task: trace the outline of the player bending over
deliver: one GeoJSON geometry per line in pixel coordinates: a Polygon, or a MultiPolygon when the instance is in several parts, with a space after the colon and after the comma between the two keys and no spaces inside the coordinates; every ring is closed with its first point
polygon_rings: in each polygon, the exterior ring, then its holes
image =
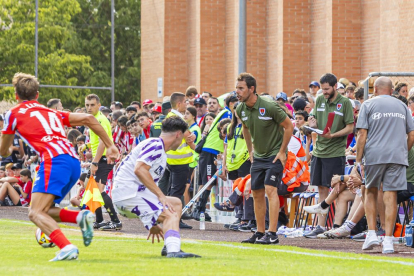
{"type": "Polygon", "coordinates": [[[3,158],[11,155],[10,147],[17,132],[27,145],[37,152],[41,160],[40,167],[33,188],[29,218],[36,225],[61,249],[52,261],[68,260],[77,259],[79,252],[77,247],[71,244],[59,228],[57,222],[65,222],[76,223],[80,226],[85,247],[91,243],[93,236],[93,227],[94,215],[89,211],[71,211],[52,206],[62,200],[79,179],[81,172],[80,163],[72,144],[67,140],[64,126],[78,126],[85,125],[98,134],[107,148],[107,156],[114,161],[118,156],[118,150],[97,120],[91,115],[75,113],[62,112],[50,109],[40,104],[37,100],[39,96],[39,83],[34,76],[17,72],[13,79],[13,85],[15,89],[15,94],[18,104],[6,113],[2,135],[0,153],[3,158]]]}
{"type": "Polygon", "coordinates": [[[161,254],[170,258],[178,258],[201,257],[194,254],[184,252],[180,250],[181,241],[179,231],[179,225],[182,208],[181,202],[178,198],[165,196],[157,185],[165,172],[167,155],[166,152],[170,150],[176,150],[181,144],[184,134],[188,128],[186,122],[177,116],[173,116],[164,120],[161,129],[161,135],[157,138],[151,138],[142,142],[136,147],[132,151],[122,162],[115,173],[114,182],[114,187],[112,191],[113,201],[120,214],[125,216],[134,218],[139,217],[149,232],[148,239],[152,236],[153,243],[155,235],[159,239],[165,232],[165,245],[161,254]],[[162,228],[156,223],[163,223],[162,228]]]}

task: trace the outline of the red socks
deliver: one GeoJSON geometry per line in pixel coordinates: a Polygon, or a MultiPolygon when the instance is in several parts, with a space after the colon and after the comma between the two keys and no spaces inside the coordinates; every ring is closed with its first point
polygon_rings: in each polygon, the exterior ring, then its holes
{"type": "Polygon", "coordinates": [[[52,241],[54,243],[61,249],[65,247],[66,246],[71,244],[67,238],[64,235],[60,229],[56,229],[50,234],[50,238],[52,241]]]}
{"type": "Polygon", "coordinates": [[[64,209],[61,209],[60,213],[59,214],[61,222],[77,223],[76,218],[80,211],[72,211],[64,209]]]}

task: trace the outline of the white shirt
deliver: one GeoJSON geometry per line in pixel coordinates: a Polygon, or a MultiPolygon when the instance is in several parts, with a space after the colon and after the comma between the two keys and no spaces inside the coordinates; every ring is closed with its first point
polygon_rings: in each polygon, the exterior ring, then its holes
{"type": "Polygon", "coordinates": [[[116,202],[136,197],[140,192],[144,192],[146,189],[145,185],[139,179],[134,172],[134,169],[137,162],[142,162],[152,167],[148,170],[157,186],[159,181],[162,177],[165,171],[166,166],[167,156],[165,152],[164,143],[161,138],[149,138],[142,142],[129,153],[116,170],[114,178],[114,186],[112,192],[113,201],[116,202]]]}

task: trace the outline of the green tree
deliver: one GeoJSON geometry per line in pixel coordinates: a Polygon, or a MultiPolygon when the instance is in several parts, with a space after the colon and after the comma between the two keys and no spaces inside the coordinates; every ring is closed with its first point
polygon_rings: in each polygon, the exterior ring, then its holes
{"type": "MultiPolygon", "coordinates": [[[[41,84],[51,84],[62,85],[111,87],[111,81],[111,20],[111,0],[39,0],[39,56],[38,77],[41,84]]],[[[22,72],[34,74],[34,65],[35,47],[34,43],[35,23],[35,2],[31,0],[0,0],[0,83],[10,83],[15,72],[22,72]]],[[[140,0],[124,0],[116,1],[115,28],[115,99],[122,102],[126,105],[133,100],[140,100],[140,0]]],[[[111,94],[109,90],[96,90],[41,88],[40,102],[44,103],[51,98],[60,98],[66,107],[71,108],[83,104],[84,96],[92,92],[99,95],[104,105],[110,105],[111,94]]],[[[0,88],[0,95],[5,99],[14,99],[13,88],[0,88]]]]}
{"type": "MultiPolygon", "coordinates": [[[[141,48],[140,37],[140,0],[124,0],[115,2],[115,99],[124,103],[124,106],[128,105],[132,100],[140,100],[140,53],[141,48]]],[[[76,27],[78,41],[76,43],[77,54],[88,54],[91,58],[90,64],[95,69],[89,79],[85,79],[90,85],[97,86],[111,86],[110,78],[111,74],[111,0],[79,0],[82,11],[75,16],[72,21],[76,27]]],[[[108,104],[110,99],[110,91],[103,94],[97,94],[101,97],[103,104],[108,104]]]]}
{"type": "MultiPolygon", "coordinates": [[[[72,17],[81,11],[79,3],[75,0],[63,0],[59,1],[47,0],[41,0],[39,6],[39,30],[38,71],[39,81],[43,84],[78,85],[78,75],[86,76],[91,75],[93,69],[90,65],[90,56],[68,52],[66,48],[70,49],[71,39],[77,36],[71,22],[72,17]]],[[[0,82],[5,83],[11,83],[13,76],[16,72],[34,73],[34,65],[35,47],[34,43],[35,31],[35,6],[34,1],[24,0],[17,1],[11,0],[1,0],[0,26],[1,30],[0,35],[0,82]]],[[[81,103],[79,96],[81,90],[42,88],[39,101],[45,103],[49,98],[57,97],[71,106],[81,103]]],[[[14,99],[13,88],[1,88],[0,93],[5,100],[14,99]]]]}

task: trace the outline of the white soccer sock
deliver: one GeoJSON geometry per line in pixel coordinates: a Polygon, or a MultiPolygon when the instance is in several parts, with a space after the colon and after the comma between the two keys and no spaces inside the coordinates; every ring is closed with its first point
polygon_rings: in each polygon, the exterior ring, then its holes
{"type": "Polygon", "coordinates": [[[393,243],[393,241],[392,236],[385,236],[384,241],[386,243],[393,243]]]}
{"type": "Polygon", "coordinates": [[[345,229],[348,231],[351,231],[355,226],[357,224],[351,221],[347,221],[344,225],[345,225],[345,229]]]}
{"type": "Polygon", "coordinates": [[[180,235],[178,231],[170,230],[168,230],[165,234],[165,244],[168,253],[177,252],[181,251],[180,250],[181,241],[180,239],[180,235]]]}
{"type": "Polygon", "coordinates": [[[368,234],[369,236],[376,235],[376,234],[375,230],[368,230],[368,234]]]}

